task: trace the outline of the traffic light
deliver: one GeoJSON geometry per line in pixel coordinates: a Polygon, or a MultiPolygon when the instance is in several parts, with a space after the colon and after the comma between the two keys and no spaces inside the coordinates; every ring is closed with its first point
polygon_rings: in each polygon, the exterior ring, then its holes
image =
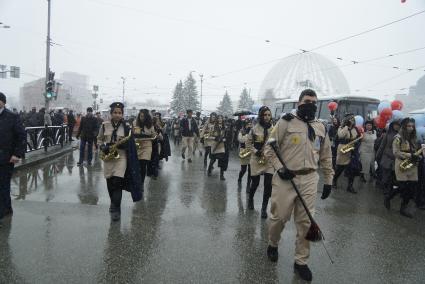
{"type": "Polygon", "coordinates": [[[49,100],[56,96],[55,92],[54,91],[55,82],[54,80],[55,72],[50,71],[49,73],[48,80],[46,83],[46,91],[45,95],[48,100],[49,100]]]}
{"type": "Polygon", "coordinates": [[[47,99],[51,99],[54,95],[53,89],[54,85],[54,82],[52,81],[48,81],[46,84],[46,97],[47,99]]]}

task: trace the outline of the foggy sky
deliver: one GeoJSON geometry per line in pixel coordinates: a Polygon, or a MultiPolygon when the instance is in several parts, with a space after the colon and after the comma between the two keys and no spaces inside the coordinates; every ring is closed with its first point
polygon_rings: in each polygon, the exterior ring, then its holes
{"type": "MultiPolygon", "coordinates": [[[[161,0],[151,1],[129,0],[52,0],[52,41],[60,45],[53,45],[51,52],[51,68],[58,74],[64,71],[73,71],[89,75],[91,84],[100,85],[100,93],[119,100],[121,95],[121,76],[128,76],[127,93],[133,100],[143,101],[154,97],[162,102],[169,102],[173,88],[178,80],[183,79],[193,70],[195,79],[199,79],[198,73],[204,74],[204,109],[215,109],[227,89],[233,100],[237,100],[243,86],[251,87],[251,93],[256,100],[258,89],[266,73],[277,61],[230,74],[226,73],[270,61],[298,52],[300,48],[307,50],[325,43],[407,16],[425,8],[425,0],[408,0],[403,4],[398,0],[355,0],[350,1],[332,0],[263,1],[253,0],[217,0],[213,1],[191,0],[161,0]],[[225,74],[211,80],[212,75],[225,74]]],[[[23,73],[21,79],[0,80],[0,89],[10,97],[18,96],[20,86],[24,83],[44,76],[47,5],[47,0],[0,0],[0,22],[10,25],[12,29],[0,29],[0,64],[20,66],[23,73]]],[[[368,34],[321,49],[316,52],[326,56],[338,65],[343,65],[353,60],[359,61],[425,46],[425,13],[415,17],[368,34]],[[345,61],[337,61],[339,56],[345,61]]],[[[405,71],[391,67],[414,68],[425,65],[425,49],[417,52],[364,64],[355,65],[342,68],[352,91],[358,89],[358,94],[376,95],[382,98],[403,92],[425,74],[425,67],[396,78],[405,71]],[[383,84],[378,83],[392,77],[397,77],[383,84]]]]}

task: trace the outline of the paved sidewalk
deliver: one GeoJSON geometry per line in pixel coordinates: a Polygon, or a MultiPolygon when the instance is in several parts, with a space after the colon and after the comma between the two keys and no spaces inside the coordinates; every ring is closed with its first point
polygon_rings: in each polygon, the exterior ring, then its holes
{"type": "Polygon", "coordinates": [[[62,147],[58,145],[48,148],[46,152],[42,149],[27,153],[25,159],[22,159],[19,163],[15,165],[15,170],[24,170],[50,160],[52,160],[72,151],[78,149],[79,141],[75,141],[66,144],[62,147]]]}

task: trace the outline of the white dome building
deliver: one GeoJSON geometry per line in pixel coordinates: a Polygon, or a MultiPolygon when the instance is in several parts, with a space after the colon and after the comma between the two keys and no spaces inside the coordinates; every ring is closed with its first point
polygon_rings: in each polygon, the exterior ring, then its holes
{"type": "Polygon", "coordinates": [[[318,96],[331,95],[349,94],[350,92],[348,83],[344,75],[336,64],[325,57],[319,54],[311,52],[291,55],[283,59],[270,70],[263,81],[259,91],[259,98],[264,101],[276,99],[291,98],[298,98],[301,91],[307,88],[313,89],[317,92],[318,96]]]}

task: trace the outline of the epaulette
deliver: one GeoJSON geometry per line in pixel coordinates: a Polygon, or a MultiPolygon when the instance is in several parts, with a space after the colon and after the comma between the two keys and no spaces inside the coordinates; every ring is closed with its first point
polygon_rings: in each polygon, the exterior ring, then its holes
{"type": "Polygon", "coordinates": [[[281,118],[287,121],[290,121],[296,117],[294,115],[290,113],[285,113],[287,114],[284,114],[281,118]]]}

